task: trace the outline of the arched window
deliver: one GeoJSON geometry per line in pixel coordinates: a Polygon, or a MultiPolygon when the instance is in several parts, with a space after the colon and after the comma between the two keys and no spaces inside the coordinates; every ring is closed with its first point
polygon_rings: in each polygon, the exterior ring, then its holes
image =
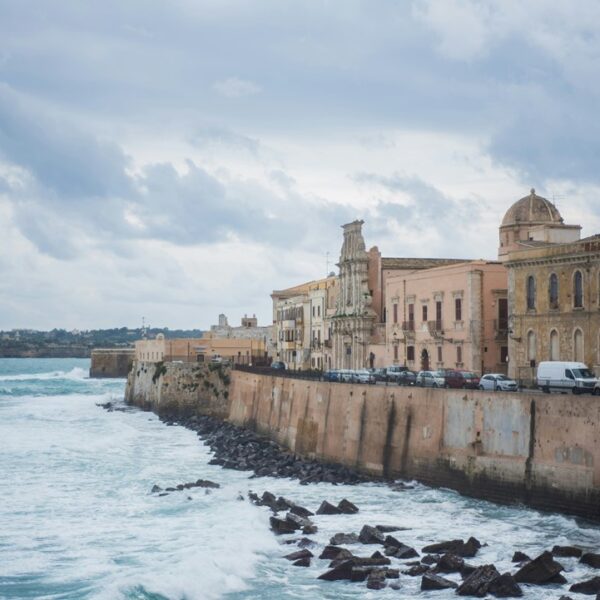
{"type": "Polygon", "coordinates": [[[532,275],[527,278],[527,286],[526,290],[527,300],[527,309],[531,310],[535,309],[536,299],[536,292],[535,279],[532,275]]]}
{"type": "Polygon", "coordinates": [[[527,357],[530,362],[536,360],[536,336],[533,331],[529,331],[527,337],[527,357]]]}
{"type": "Polygon", "coordinates": [[[556,274],[552,273],[549,280],[549,305],[551,309],[557,309],[559,305],[558,284],[558,278],[556,274]]]}
{"type": "Polygon", "coordinates": [[[559,335],[556,330],[552,330],[550,337],[550,360],[560,360],[560,348],[559,335]]]}
{"type": "Polygon", "coordinates": [[[583,277],[581,271],[576,271],[574,275],[573,282],[573,286],[574,308],[583,308],[583,277]]]}
{"type": "Polygon", "coordinates": [[[581,329],[577,328],[574,333],[573,340],[573,358],[575,362],[584,362],[584,338],[583,333],[581,329]]]}

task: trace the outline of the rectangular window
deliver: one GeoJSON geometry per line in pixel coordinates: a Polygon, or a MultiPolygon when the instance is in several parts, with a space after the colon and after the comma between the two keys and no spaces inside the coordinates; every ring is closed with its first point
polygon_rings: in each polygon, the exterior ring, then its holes
{"type": "Polygon", "coordinates": [[[442,361],[442,346],[437,346],[437,360],[440,364],[442,361]]]}
{"type": "Polygon", "coordinates": [[[321,307],[319,304],[317,307],[317,316],[320,317],[321,315],[321,307]]]}
{"type": "Polygon", "coordinates": [[[442,302],[440,301],[436,301],[436,328],[438,331],[442,329],[442,302]]]}
{"type": "Polygon", "coordinates": [[[407,360],[410,361],[414,361],[415,359],[415,350],[414,346],[408,346],[407,349],[407,360]]]}
{"type": "Polygon", "coordinates": [[[422,308],[422,321],[425,322],[426,322],[428,318],[428,314],[427,305],[423,305],[422,308]]]}
{"type": "Polygon", "coordinates": [[[393,305],[393,323],[398,323],[398,305],[399,304],[395,303],[393,305]]]}
{"type": "Polygon", "coordinates": [[[506,346],[501,346],[501,353],[500,351],[501,358],[501,362],[502,364],[506,364],[508,357],[508,347],[506,346]]]}
{"type": "Polygon", "coordinates": [[[396,344],[393,346],[394,350],[394,360],[397,361],[398,359],[398,345],[396,344]]]}
{"type": "Polygon", "coordinates": [[[456,351],[456,362],[460,364],[461,362],[462,364],[462,346],[457,346],[456,351]]]}
{"type": "Polygon", "coordinates": [[[316,314],[315,310],[315,307],[313,304],[312,309],[312,315],[314,318],[316,314]]]}
{"type": "Polygon", "coordinates": [[[462,299],[460,298],[456,298],[455,301],[455,321],[462,321],[462,299]]]}
{"type": "Polygon", "coordinates": [[[414,323],[414,304],[410,303],[408,306],[408,319],[409,323],[414,323]]]}

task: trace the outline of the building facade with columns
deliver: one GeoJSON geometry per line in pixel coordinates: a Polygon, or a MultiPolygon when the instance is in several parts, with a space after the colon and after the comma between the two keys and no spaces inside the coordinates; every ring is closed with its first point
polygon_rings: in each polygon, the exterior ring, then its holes
{"type": "Polygon", "coordinates": [[[504,260],[509,276],[509,375],[526,383],[534,383],[537,365],[540,361],[555,360],[583,362],[600,374],[600,234],[579,240],[581,227],[577,225],[565,225],[559,212],[551,202],[535,194],[533,190],[531,194],[517,201],[507,212],[500,229],[499,257],[504,260]],[[506,234],[526,230],[529,226],[537,234],[530,236],[523,235],[505,252],[506,234]]]}

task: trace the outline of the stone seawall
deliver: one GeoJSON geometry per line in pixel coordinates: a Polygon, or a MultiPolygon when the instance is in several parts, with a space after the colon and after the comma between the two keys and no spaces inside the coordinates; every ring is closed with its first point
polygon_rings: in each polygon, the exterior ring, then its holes
{"type": "Polygon", "coordinates": [[[127,377],[133,361],[135,357],[135,350],[132,348],[121,348],[117,349],[93,349],[91,355],[90,378],[123,378],[127,377]]]}
{"type": "Polygon", "coordinates": [[[128,403],[161,415],[177,417],[185,417],[197,414],[202,414],[227,419],[229,406],[229,387],[231,376],[231,370],[221,365],[203,365],[195,363],[163,362],[134,362],[128,376],[125,399],[128,403]]]}
{"type": "Polygon", "coordinates": [[[541,509],[562,512],[600,520],[600,446],[599,442],[600,401],[593,397],[428,389],[330,383],[260,375],[238,371],[219,375],[197,365],[162,365],[166,372],[155,379],[156,364],[140,364],[130,375],[127,400],[158,412],[168,410],[175,414],[211,414],[256,431],[303,456],[354,467],[363,472],[390,478],[413,478],[431,485],[451,488],[472,496],[505,503],[519,502],[541,509]],[[200,374],[193,369],[201,368],[214,386],[201,394],[186,387],[200,380],[200,374]]]}
{"type": "Polygon", "coordinates": [[[233,423],[253,428],[301,454],[355,467],[362,471],[387,477],[413,478],[431,485],[448,487],[469,495],[499,502],[519,502],[545,510],[554,510],[600,520],[600,401],[593,397],[430,389],[340,384],[261,376],[248,373],[233,372],[229,418],[233,423]]]}

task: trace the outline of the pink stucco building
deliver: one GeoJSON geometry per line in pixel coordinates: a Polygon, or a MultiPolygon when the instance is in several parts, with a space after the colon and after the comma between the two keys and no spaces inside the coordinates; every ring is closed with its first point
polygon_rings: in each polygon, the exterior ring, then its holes
{"type": "Polygon", "coordinates": [[[416,370],[455,368],[484,372],[506,372],[508,352],[507,273],[505,267],[498,262],[478,260],[391,275],[387,278],[385,291],[386,325],[385,361],[388,365],[397,364],[416,370]]]}

